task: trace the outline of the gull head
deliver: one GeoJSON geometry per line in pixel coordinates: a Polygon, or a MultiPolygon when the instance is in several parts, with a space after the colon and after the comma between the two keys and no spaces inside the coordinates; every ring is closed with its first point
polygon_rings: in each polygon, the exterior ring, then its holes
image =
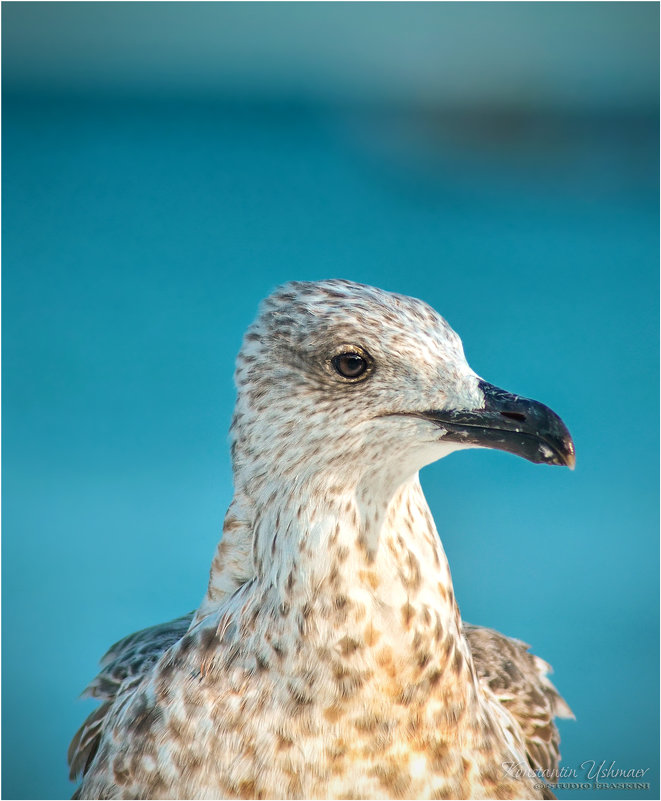
{"type": "Polygon", "coordinates": [[[235,377],[238,393],[231,433],[235,480],[244,473],[267,480],[335,475],[346,480],[362,480],[369,474],[399,484],[425,465],[459,449],[479,447],[501,449],[535,462],[573,467],[575,459],[572,438],[560,418],[543,404],[498,389],[477,376],[467,363],[460,338],[437,312],[420,300],[344,280],[331,280],[316,282],[289,282],[263,301],[258,318],[247,331],[238,359],[235,377]]]}

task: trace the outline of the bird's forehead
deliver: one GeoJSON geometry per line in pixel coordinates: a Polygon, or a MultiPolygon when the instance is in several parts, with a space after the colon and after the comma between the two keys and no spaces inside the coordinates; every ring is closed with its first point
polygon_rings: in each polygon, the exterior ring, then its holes
{"type": "Polygon", "coordinates": [[[459,338],[440,314],[420,300],[343,280],[332,280],[320,282],[292,282],[279,288],[263,304],[258,324],[275,337],[288,339],[292,345],[326,345],[333,341],[369,345],[370,343],[395,348],[400,352],[408,350],[421,351],[442,348],[461,349],[459,338]]]}

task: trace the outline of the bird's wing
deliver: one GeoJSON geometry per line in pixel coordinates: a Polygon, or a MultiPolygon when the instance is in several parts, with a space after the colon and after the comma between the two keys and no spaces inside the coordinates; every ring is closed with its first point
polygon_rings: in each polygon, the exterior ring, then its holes
{"type": "Polygon", "coordinates": [[[199,609],[169,622],[141,630],[124,638],[113,645],[101,660],[102,670],[83,692],[83,696],[96,698],[104,702],[89,715],[72,739],[68,752],[71,780],[86,773],[99,747],[105,723],[118,696],[126,697],[153,667],[165,651],[181,639],[193,622],[197,623],[214,612],[235,590],[252,577],[251,532],[249,510],[245,501],[236,495],[226,515],[223,532],[211,569],[208,592],[199,609]]]}
{"type": "Polygon", "coordinates": [[[525,743],[528,760],[532,768],[544,771],[545,776],[551,777],[557,769],[560,758],[559,745],[560,737],[553,718],[574,718],[572,711],[548,678],[551,668],[545,661],[530,653],[528,645],[490,629],[464,623],[464,633],[471,648],[475,666],[480,682],[490,690],[520,726],[525,743]]]}
{"type": "Polygon", "coordinates": [[[153,666],[164,652],[184,635],[189,627],[194,613],[192,612],[174,620],[135,632],[114,644],[101,659],[101,671],[83,692],[83,696],[100,699],[103,703],[89,715],[74,736],[68,750],[68,759],[71,780],[85,773],[98,749],[105,720],[119,693],[131,690],[153,666]]]}
{"type": "Polygon", "coordinates": [[[111,700],[116,696],[120,686],[125,680],[143,676],[158,660],[163,652],[182,637],[189,628],[194,612],[188,614],[162,624],[143,629],[124,638],[112,645],[100,661],[102,670],[84,691],[83,696],[111,700]]]}

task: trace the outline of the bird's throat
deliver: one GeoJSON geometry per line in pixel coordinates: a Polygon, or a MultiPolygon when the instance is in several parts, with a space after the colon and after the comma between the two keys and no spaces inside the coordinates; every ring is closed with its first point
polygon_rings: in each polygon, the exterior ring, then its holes
{"type": "Polygon", "coordinates": [[[267,636],[294,643],[314,660],[327,651],[343,656],[364,671],[379,670],[396,674],[399,688],[419,686],[422,692],[427,679],[437,677],[439,666],[451,665],[452,670],[472,672],[472,658],[463,636],[447,560],[416,474],[387,498],[368,487],[324,494],[325,505],[314,507],[297,501],[292,509],[270,502],[275,519],[262,521],[255,537],[256,593],[261,593],[260,608],[272,610],[267,636]]]}

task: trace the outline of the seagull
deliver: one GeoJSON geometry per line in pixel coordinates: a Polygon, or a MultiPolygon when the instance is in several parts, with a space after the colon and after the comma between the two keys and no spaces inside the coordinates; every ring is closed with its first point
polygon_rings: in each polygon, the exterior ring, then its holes
{"type": "Polygon", "coordinates": [[[132,634],[110,648],[86,693],[102,702],[77,732],[68,751],[72,777],[83,776],[74,798],[263,799],[392,799],[554,798],[543,777],[557,776],[559,735],[553,718],[574,716],[547,677],[550,668],[520,641],[462,621],[453,590],[449,565],[418,478],[419,469],[458,450],[477,447],[503,450],[537,463],[574,467],[575,453],[570,433],[556,414],[540,403],[504,391],[481,379],[467,364],[459,337],[439,314],[421,300],[340,279],[286,283],[266,299],[243,341],[236,368],[237,399],[230,432],[234,494],[212,564],[206,594],[197,610],[173,621],[132,634]]]}

